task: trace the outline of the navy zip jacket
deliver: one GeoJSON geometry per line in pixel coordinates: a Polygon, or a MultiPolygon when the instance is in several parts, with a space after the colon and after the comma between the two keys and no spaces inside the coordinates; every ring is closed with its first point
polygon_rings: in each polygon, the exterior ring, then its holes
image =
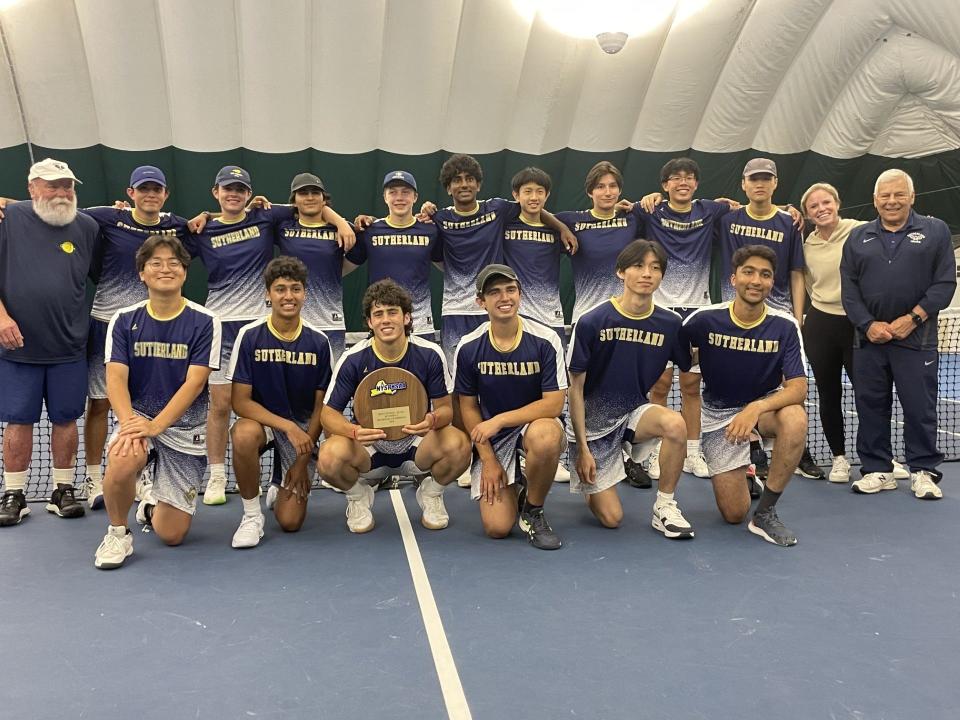
{"type": "Polygon", "coordinates": [[[937,314],[949,305],[956,289],[956,265],[949,228],[943,221],[911,212],[896,244],[890,242],[891,233],[883,231],[879,218],[854,229],[845,243],[840,264],[842,305],[849,319],[856,329],[859,341],[864,343],[867,329],[873,321],[891,322],[898,317],[909,314],[917,304],[927,313],[929,319],[903,340],[891,340],[890,343],[915,349],[937,348],[937,314]]]}

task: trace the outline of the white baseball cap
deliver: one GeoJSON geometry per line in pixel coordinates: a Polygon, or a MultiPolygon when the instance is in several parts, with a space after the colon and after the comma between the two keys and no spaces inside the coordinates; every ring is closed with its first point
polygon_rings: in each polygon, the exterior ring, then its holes
{"type": "Polygon", "coordinates": [[[32,165],[29,172],[28,181],[32,181],[36,179],[41,179],[49,181],[53,181],[63,179],[68,179],[72,180],[78,184],[83,184],[74,174],[67,164],[64,162],[50,158],[47,158],[32,165]]]}

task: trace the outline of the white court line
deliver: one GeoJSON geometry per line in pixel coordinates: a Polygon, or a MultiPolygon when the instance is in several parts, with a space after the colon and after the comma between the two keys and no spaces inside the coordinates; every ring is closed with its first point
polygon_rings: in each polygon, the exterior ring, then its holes
{"type": "Polygon", "coordinates": [[[400,491],[394,488],[390,494],[400,530],[410,570],[445,704],[450,720],[473,720],[454,660],[451,652],[409,517],[406,511],[400,491]]]}

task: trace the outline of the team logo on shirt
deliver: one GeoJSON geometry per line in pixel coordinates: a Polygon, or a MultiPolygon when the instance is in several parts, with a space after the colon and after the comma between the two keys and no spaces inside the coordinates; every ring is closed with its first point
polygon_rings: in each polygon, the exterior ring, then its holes
{"type": "Polygon", "coordinates": [[[64,252],[68,254],[72,254],[74,252],[75,248],[74,244],[69,241],[65,241],[59,245],[60,249],[64,252]]]}
{"type": "Polygon", "coordinates": [[[925,235],[919,232],[915,232],[907,235],[911,242],[915,244],[920,244],[923,239],[925,239],[925,235]]]}
{"type": "Polygon", "coordinates": [[[381,379],[370,391],[370,397],[374,397],[382,395],[394,395],[399,391],[407,388],[407,384],[404,382],[387,383],[381,379]]]}

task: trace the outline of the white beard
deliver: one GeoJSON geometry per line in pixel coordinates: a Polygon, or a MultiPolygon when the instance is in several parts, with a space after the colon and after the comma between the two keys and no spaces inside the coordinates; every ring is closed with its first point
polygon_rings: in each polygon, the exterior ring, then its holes
{"type": "Polygon", "coordinates": [[[38,199],[33,201],[33,209],[42,221],[52,226],[59,227],[65,226],[73,222],[76,217],[77,211],[77,203],[76,198],[69,200],[65,198],[53,198],[55,199],[45,200],[38,199]]]}

